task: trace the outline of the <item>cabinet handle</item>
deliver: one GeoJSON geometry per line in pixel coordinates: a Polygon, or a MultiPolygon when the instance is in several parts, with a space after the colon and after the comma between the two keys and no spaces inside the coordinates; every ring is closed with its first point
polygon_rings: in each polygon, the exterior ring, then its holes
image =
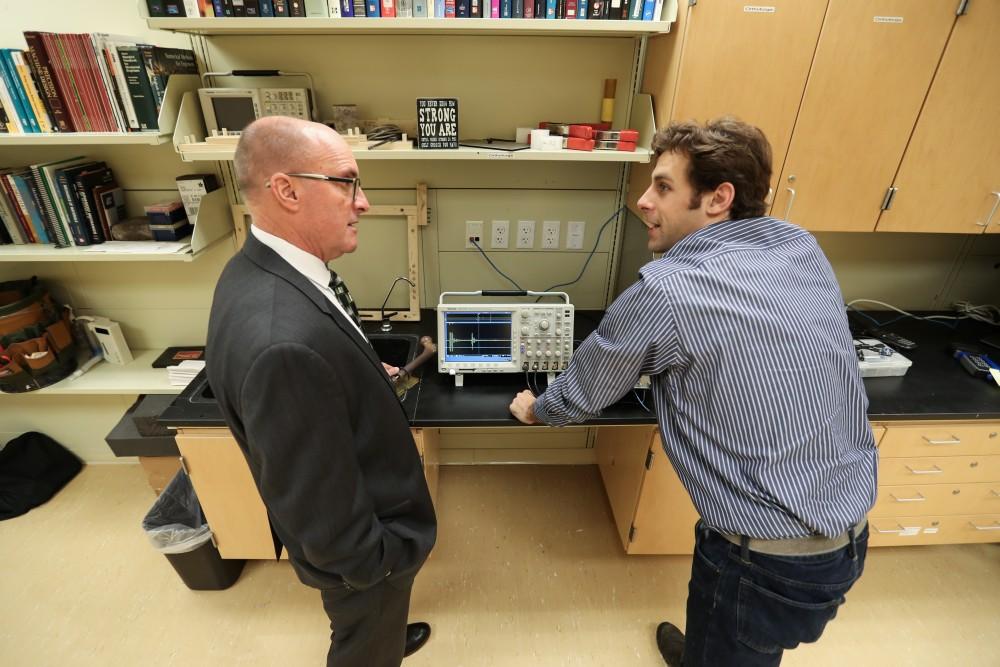
{"type": "Polygon", "coordinates": [[[991,525],[979,525],[972,521],[968,523],[977,530],[982,531],[1000,530],[1000,521],[996,521],[991,525]]]}
{"type": "Polygon", "coordinates": [[[917,497],[911,498],[902,498],[895,496],[895,494],[890,493],[890,496],[897,502],[923,502],[927,500],[927,498],[917,491],[917,497]]]}
{"type": "Polygon", "coordinates": [[[996,497],[1000,497],[1000,492],[994,489],[990,489],[990,494],[996,497]]]}
{"type": "Polygon", "coordinates": [[[210,532],[210,540],[213,546],[217,549],[218,549],[218,543],[216,537],[215,538],[214,532],[210,532]]]}
{"type": "Polygon", "coordinates": [[[790,212],[794,203],[796,195],[796,190],[792,188],[785,188],[790,193],[789,200],[784,213],[783,220],[789,221],[790,212]]]}
{"type": "Polygon", "coordinates": [[[985,222],[976,222],[976,225],[983,227],[987,227],[991,222],[993,217],[997,210],[1000,205],[1000,191],[994,191],[991,193],[995,198],[995,200],[989,214],[986,218],[985,222]]]}
{"type": "Polygon", "coordinates": [[[934,465],[932,470],[918,470],[906,465],[906,469],[913,474],[940,474],[944,472],[936,465],[934,465]]]}
{"type": "Polygon", "coordinates": [[[189,476],[190,476],[190,472],[188,468],[184,457],[182,455],[180,458],[179,456],[180,465],[183,471],[189,476]]]}
{"type": "Polygon", "coordinates": [[[957,436],[951,435],[951,439],[947,440],[937,440],[931,439],[926,436],[921,436],[928,444],[935,445],[944,445],[961,444],[961,440],[957,436]]]}
{"type": "Polygon", "coordinates": [[[879,534],[902,534],[908,530],[903,525],[896,523],[897,529],[880,529],[877,525],[872,524],[872,528],[879,534]]]}

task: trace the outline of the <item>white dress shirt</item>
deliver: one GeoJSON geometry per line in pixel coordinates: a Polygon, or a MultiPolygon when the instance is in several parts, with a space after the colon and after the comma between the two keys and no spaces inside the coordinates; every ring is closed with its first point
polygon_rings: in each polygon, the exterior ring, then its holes
{"type": "Polygon", "coordinates": [[[270,248],[297,271],[305,277],[321,291],[327,299],[364,338],[364,334],[353,318],[344,308],[336,297],[329,285],[332,276],[325,262],[321,259],[297,247],[283,239],[252,225],[250,230],[257,240],[270,248]]]}

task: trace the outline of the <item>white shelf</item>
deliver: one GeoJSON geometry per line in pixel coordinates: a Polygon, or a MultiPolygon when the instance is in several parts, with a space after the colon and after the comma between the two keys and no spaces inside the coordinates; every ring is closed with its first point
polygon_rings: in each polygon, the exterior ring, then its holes
{"type": "MultiPolygon", "coordinates": [[[[443,150],[358,150],[352,151],[356,160],[430,160],[434,161],[453,160],[547,161],[639,163],[648,163],[651,155],[648,149],[637,148],[635,152],[611,151],[586,151],[564,150],[545,151],[541,150],[495,151],[469,147],[461,147],[457,149],[443,150]]],[[[214,146],[207,144],[181,144],[177,148],[184,161],[228,161],[233,159],[235,146],[214,146]]]]}
{"type": "Polygon", "coordinates": [[[169,142],[172,137],[168,134],[163,134],[156,132],[116,133],[104,132],[73,132],[66,133],[0,134],[0,147],[12,146],[79,145],[159,145],[169,142]]]}
{"type": "Polygon", "coordinates": [[[103,360],[80,377],[73,379],[66,379],[47,387],[25,395],[126,395],[149,394],[179,394],[184,387],[169,384],[167,370],[163,368],[152,368],[151,363],[163,352],[160,350],[133,351],[134,360],[126,365],[115,365],[103,360]]]}
{"type": "Polygon", "coordinates": [[[23,245],[8,245],[0,246],[0,262],[16,262],[20,261],[41,262],[69,261],[76,262],[100,262],[119,261],[142,262],[192,262],[195,256],[190,249],[167,254],[145,254],[132,252],[126,253],[116,253],[112,251],[87,251],[80,247],[57,248],[51,244],[25,244],[23,245]]]}
{"type": "Polygon", "coordinates": [[[460,35],[481,34],[506,35],[604,36],[637,36],[666,33],[670,31],[671,21],[580,20],[570,19],[548,20],[526,19],[453,19],[427,18],[237,18],[224,18],[147,18],[148,28],[201,35],[254,35],[315,34],[320,35],[343,34],[447,34],[460,35]]]}

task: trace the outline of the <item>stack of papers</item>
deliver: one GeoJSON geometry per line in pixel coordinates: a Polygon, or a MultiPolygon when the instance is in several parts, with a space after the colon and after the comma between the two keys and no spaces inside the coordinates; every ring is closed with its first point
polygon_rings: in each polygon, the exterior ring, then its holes
{"type": "Polygon", "coordinates": [[[167,366],[169,384],[177,386],[187,386],[190,382],[205,366],[205,361],[201,360],[185,360],[174,366],[167,366]]]}

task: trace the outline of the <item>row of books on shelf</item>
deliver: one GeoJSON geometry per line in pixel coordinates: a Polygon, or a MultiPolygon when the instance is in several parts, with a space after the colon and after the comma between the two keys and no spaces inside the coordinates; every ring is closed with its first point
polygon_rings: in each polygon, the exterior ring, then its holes
{"type": "Polygon", "coordinates": [[[53,244],[62,247],[91,245],[113,239],[111,227],[125,218],[124,192],[118,185],[111,169],[103,162],[77,157],[16,168],[0,169],[0,242],[7,244],[53,244]]]}
{"type": "Polygon", "coordinates": [[[0,49],[0,133],[109,132],[158,131],[158,116],[165,94],[167,79],[172,74],[198,74],[197,67],[192,50],[159,47],[143,43],[135,38],[98,33],[50,33],[30,31],[24,33],[28,50],[0,49]]]}
{"type": "Polygon", "coordinates": [[[337,18],[354,17],[407,18],[460,18],[589,19],[661,21],[664,0],[146,0],[151,17],[269,17],[337,18]]]}

